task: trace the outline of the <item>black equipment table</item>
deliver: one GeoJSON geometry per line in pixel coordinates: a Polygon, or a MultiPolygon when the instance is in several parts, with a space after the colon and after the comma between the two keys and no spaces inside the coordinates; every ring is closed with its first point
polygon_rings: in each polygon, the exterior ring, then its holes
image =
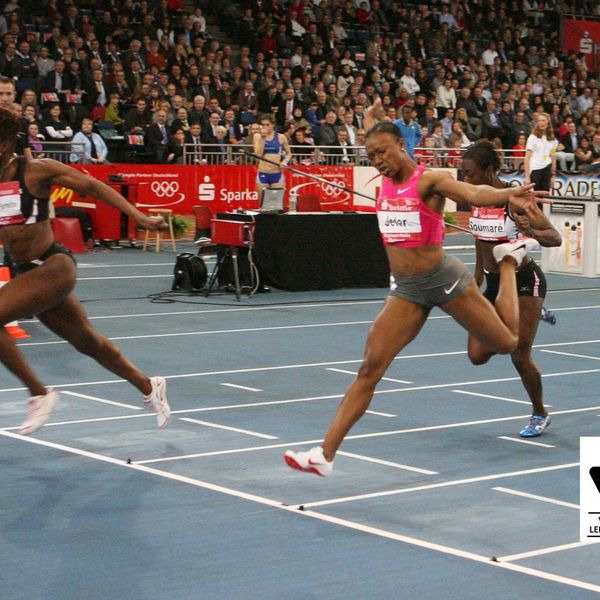
{"type": "Polygon", "coordinates": [[[224,213],[217,215],[218,219],[255,221],[252,257],[259,270],[261,283],[280,289],[294,291],[320,290],[359,287],[389,287],[389,265],[379,233],[376,214],[343,213],[244,214],[240,213],[224,213]]]}

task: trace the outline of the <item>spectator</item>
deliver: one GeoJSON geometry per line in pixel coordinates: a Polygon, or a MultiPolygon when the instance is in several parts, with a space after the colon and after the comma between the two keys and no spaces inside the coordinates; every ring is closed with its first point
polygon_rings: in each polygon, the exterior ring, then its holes
{"type": "Polygon", "coordinates": [[[108,151],[105,143],[101,136],[93,131],[93,123],[92,119],[84,118],[81,123],[81,129],[73,136],[72,143],[72,147],[73,151],[70,156],[70,163],[89,164],[103,164],[107,162],[107,157],[108,151]]]}
{"type": "Polygon", "coordinates": [[[519,133],[517,139],[516,144],[511,147],[513,151],[511,156],[512,160],[512,168],[515,170],[520,170],[523,166],[526,148],[527,135],[524,133],[519,133]]]}
{"type": "Polygon", "coordinates": [[[354,163],[354,157],[353,152],[348,143],[348,135],[346,129],[342,127],[337,129],[337,136],[336,143],[331,148],[327,149],[326,155],[329,157],[328,164],[339,165],[348,165],[354,163]]]}
{"type": "Polygon", "coordinates": [[[557,147],[557,161],[561,170],[565,171],[569,170],[567,166],[568,161],[571,165],[571,170],[575,169],[575,152],[579,146],[580,142],[579,136],[577,135],[576,126],[573,120],[567,125],[567,133],[560,138],[559,144],[557,147]]]}
{"type": "Polygon", "coordinates": [[[292,135],[291,146],[292,156],[294,161],[300,164],[307,165],[313,164],[314,160],[314,145],[307,140],[306,131],[302,128],[295,129],[292,135]]]}
{"type": "Polygon", "coordinates": [[[45,140],[44,135],[40,133],[39,124],[35,121],[30,121],[27,126],[27,132],[28,144],[33,158],[43,158],[46,156],[43,143],[45,140]]]}
{"type": "Polygon", "coordinates": [[[486,104],[486,111],[482,117],[482,136],[492,141],[495,137],[499,137],[504,133],[496,110],[496,104],[494,100],[488,100],[486,104]]]}
{"type": "Polygon", "coordinates": [[[144,134],[150,125],[151,123],[151,114],[148,109],[146,101],[142,98],[138,98],[135,102],[135,107],[129,110],[125,116],[123,126],[125,132],[131,134],[144,134]]]}
{"type": "Polygon", "coordinates": [[[167,162],[168,154],[168,147],[170,138],[167,121],[167,112],[163,109],[159,109],[155,114],[156,118],[156,122],[148,126],[145,139],[147,150],[153,160],[151,161],[159,164],[167,162]]]}
{"type": "Polygon", "coordinates": [[[179,165],[183,164],[183,160],[185,136],[184,130],[180,127],[176,127],[168,142],[167,156],[166,160],[167,164],[175,164],[179,165]]]}
{"type": "Polygon", "coordinates": [[[575,167],[578,171],[582,170],[588,166],[592,164],[593,159],[593,155],[590,142],[588,138],[584,136],[580,140],[578,148],[575,151],[575,167]]]}
{"type": "Polygon", "coordinates": [[[446,78],[441,85],[438,86],[436,90],[436,105],[438,109],[438,114],[445,114],[445,109],[450,108],[455,109],[457,100],[455,91],[452,85],[452,79],[446,78]]]}
{"type": "Polygon", "coordinates": [[[324,122],[318,128],[316,136],[317,140],[319,146],[333,146],[337,144],[338,136],[337,137],[336,113],[330,110],[326,113],[324,122]]]}
{"type": "Polygon", "coordinates": [[[189,153],[190,158],[187,162],[194,164],[206,164],[206,160],[203,156],[202,140],[201,136],[202,130],[200,123],[196,122],[191,124],[190,129],[185,135],[185,143],[189,146],[187,149],[187,153],[189,153]]]}

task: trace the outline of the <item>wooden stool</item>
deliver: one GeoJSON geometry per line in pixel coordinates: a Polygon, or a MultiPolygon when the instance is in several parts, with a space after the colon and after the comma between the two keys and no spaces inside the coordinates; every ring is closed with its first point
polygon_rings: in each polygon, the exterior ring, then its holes
{"type": "MultiPolygon", "coordinates": [[[[161,209],[149,208],[148,213],[152,216],[163,216],[168,226],[170,238],[162,238],[165,242],[170,239],[173,251],[176,251],[176,246],[173,229],[173,209],[161,209]]],[[[144,240],[143,251],[147,250],[148,243],[154,242],[155,246],[155,251],[159,252],[161,248],[161,236],[162,232],[158,230],[151,232],[150,230],[146,230],[144,240]],[[154,237],[150,238],[150,233],[154,233],[154,237]]]]}

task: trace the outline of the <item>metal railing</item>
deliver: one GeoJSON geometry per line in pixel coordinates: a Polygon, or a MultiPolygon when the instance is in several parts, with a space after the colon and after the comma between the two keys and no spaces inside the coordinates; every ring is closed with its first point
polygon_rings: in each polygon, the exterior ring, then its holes
{"type": "Polygon", "coordinates": [[[80,142],[58,142],[42,140],[37,141],[30,141],[30,147],[33,158],[51,158],[66,164],[74,163],[83,164],[85,161],[85,145],[80,142]]]}
{"type": "MultiPolygon", "coordinates": [[[[314,165],[342,165],[355,166],[368,164],[368,158],[364,146],[318,146],[306,145],[300,146],[290,145],[292,156],[292,164],[314,165]]],[[[197,150],[193,144],[184,144],[183,149],[183,164],[238,165],[254,165],[258,161],[247,153],[253,153],[253,146],[242,144],[225,144],[221,146],[217,144],[202,144],[201,150],[197,150]]]]}
{"type": "MultiPolygon", "coordinates": [[[[345,150],[339,146],[299,146],[291,145],[292,159],[291,164],[302,165],[368,166],[370,164],[364,146],[345,146],[345,150]]],[[[249,165],[256,164],[258,160],[248,154],[253,152],[253,146],[242,144],[225,144],[221,146],[213,144],[203,144],[200,150],[196,150],[192,144],[185,144],[183,148],[183,164],[192,165],[249,165]]],[[[416,163],[432,167],[458,168],[466,148],[433,148],[419,147],[414,150],[416,163]]],[[[513,170],[522,170],[524,158],[524,150],[503,149],[499,151],[502,168],[513,170]]]]}

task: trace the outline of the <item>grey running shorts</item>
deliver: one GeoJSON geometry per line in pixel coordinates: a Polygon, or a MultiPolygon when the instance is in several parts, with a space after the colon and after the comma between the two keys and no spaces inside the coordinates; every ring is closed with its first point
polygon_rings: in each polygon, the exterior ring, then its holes
{"type": "Polygon", "coordinates": [[[446,255],[433,269],[412,276],[400,277],[395,278],[395,288],[392,284],[391,295],[404,299],[429,309],[435,306],[441,306],[459,295],[469,284],[473,278],[472,274],[460,260],[453,256],[446,255]]]}

